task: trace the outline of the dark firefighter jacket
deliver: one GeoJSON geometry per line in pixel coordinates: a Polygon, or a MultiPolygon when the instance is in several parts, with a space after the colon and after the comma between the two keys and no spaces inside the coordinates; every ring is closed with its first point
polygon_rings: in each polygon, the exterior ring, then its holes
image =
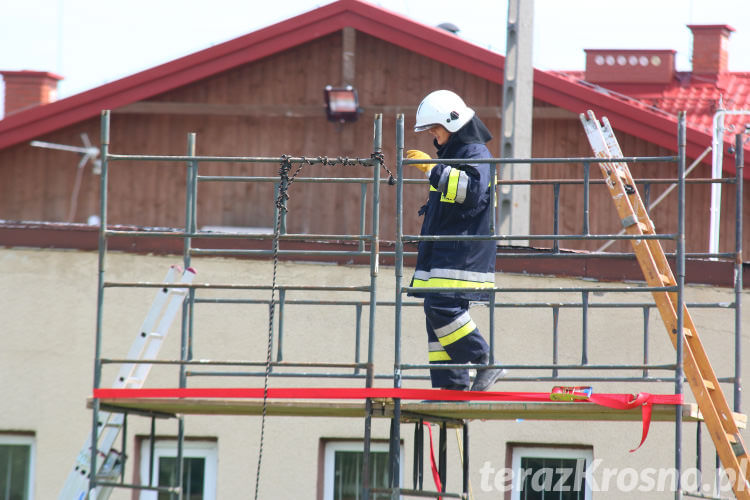
{"type": "MultiPolygon", "coordinates": [[[[427,205],[421,209],[425,214],[420,235],[489,235],[492,211],[489,164],[467,164],[449,165],[437,163],[430,172],[430,191],[427,205]]],[[[458,241],[419,241],[416,269],[411,287],[447,288],[494,288],[494,270],[496,255],[496,242],[492,240],[458,241]]],[[[436,143],[439,159],[490,158],[490,153],[485,143],[491,139],[490,133],[478,117],[474,118],[454,134],[441,146],[436,143]]],[[[488,300],[488,292],[468,291],[443,292],[442,296],[471,300],[488,300]]],[[[413,296],[423,297],[425,293],[413,292],[413,296]]]]}

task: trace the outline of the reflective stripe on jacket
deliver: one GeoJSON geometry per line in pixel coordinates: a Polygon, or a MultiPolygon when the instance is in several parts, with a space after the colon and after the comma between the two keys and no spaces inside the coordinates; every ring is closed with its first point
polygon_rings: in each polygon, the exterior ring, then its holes
{"type": "MultiPolygon", "coordinates": [[[[421,235],[489,235],[492,208],[490,186],[490,164],[474,164],[448,165],[437,163],[430,173],[430,190],[421,231],[421,235]]],[[[419,243],[416,271],[411,283],[411,287],[448,288],[494,288],[494,268],[496,256],[496,242],[492,240],[459,241],[423,241],[419,243]]],[[[491,158],[490,152],[483,143],[460,144],[450,152],[450,158],[491,158]]],[[[440,294],[470,300],[487,300],[487,292],[468,291],[447,292],[440,294]]],[[[422,292],[412,292],[413,296],[425,296],[422,292]]]]}

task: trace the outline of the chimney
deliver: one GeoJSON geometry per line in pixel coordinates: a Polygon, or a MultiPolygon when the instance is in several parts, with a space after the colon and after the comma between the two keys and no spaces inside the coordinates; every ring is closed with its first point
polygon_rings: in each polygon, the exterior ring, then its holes
{"type": "Polygon", "coordinates": [[[728,42],[730,34],[736,30],[727,25],[687,25],[693,34],[693,46],[692,63],[693,73],[707,75],[717,75],[728,71],[728,42]]]}
{"type": "Polygon", "coordinates": [[[644,83],[661,84],[672,82],[675,71],[675,50],[669,50],[595,49],[585,49],[586,57],[586,63],[585,80],[592,83],[644,83]]]}
{"type": "Polygon", "coordinates": [[[39,105],[55,101],[57,97],[57,87],[58,81],[64,79],[60,76],[47,72],[23,70],[24,71],[0,71],[5,85],[5,116],[39,105]]]}

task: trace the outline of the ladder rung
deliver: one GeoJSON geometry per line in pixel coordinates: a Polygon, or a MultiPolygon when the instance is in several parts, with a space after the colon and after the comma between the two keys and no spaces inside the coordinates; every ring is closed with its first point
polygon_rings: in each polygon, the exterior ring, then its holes
{"type": "Polygon", "coordinates": [[[737,456],[747,455],[744,445],[739,435],[735,435],[727,432],[726,436],[731,446],[733,453],[737,456]]]}
{"type": "Polygon", "coordinates": [[[711,381],[707,380],[704,379],[703,382],[704,384],[707,389],[712,391],[715,390],[715,386],[714,385],[711,381]]]}
{"type": "Polygon", "coordinates": [[[683,328],[683,335],[686,337],[692,337],[693,335],[691,330],[687,328],[683,328]]]}
{"type": "Polygon", "coordinates": [[[672,284],[673,281],[671,277],[665,274],[661,274],[660,272],[659,277],[660,279],[663,284],[672,284]]]}
{"type": "Polygon", "coordinates": [[[635,214],[631,214],[621,220],[621,225],[622,223],[623,228],[627,228],[637,224],[638,224],[640,229],[640,223],[637,219],[637,218],[635,214]]]}

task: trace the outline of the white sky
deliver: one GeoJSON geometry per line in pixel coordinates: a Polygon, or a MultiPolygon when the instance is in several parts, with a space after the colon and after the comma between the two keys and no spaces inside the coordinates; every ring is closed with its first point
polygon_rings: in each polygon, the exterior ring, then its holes
{"type": "MultiPolygon", "coordinates": [[[[59,84],[58,97],[64,98],[273,24],[331,2],[314,0],[283,0],[272,2],[248,0],[3,0],[0,12],[0,70],[34,70],[54,72],[66,78],[59,84]]],[[[730,71],[750,71],[750,0],[535,0],[533,54],[534,66],[541,69],[582,70],[585,63],[584,48],[626,48],[673,49],[677,51],[677,70],[689,70],[692,39],[687,24],[728,24],[736,29],[730,39],[730,71]]],[[[504,54],[507,11],[507,0],[370,0],[375,4],[429,25],[450,22],[460,27],[459,35],[477,44],[504,54]]]]}

